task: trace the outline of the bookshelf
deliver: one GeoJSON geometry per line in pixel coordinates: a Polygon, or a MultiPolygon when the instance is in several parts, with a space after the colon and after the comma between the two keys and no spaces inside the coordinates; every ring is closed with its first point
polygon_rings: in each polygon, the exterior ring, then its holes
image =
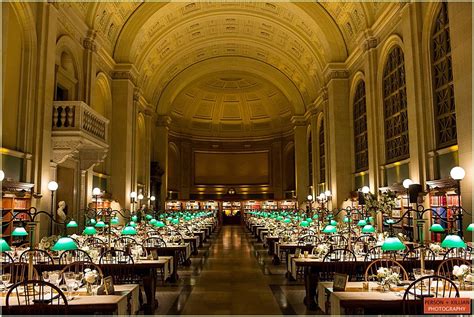
{"type": "MultiPolygon", "coordinates": [[[[453,207],[459,206],[462,200],[462,197],[460,202],[456,190],[457,186],[456,181],[450,179],[439,179],[441,180],[426,181],[429,192],[429,196],[430,208],[434,209],[440,215],[443,220],[452,219],[453,213],[453,207]]],[[[436,221],[442,226],[449,232],[454,223],[448,223],[441,221],[436,221]]],[[[431,233],[431,237],[432,241],[438,242],[442,239],[442,235],[440,234],[431,233]]]]}
{"type": "Polygon", "coordinates": [[[263,206],[262,206],[264,210],[269,211],[276,211],[278,209],[278,205],[277,201],[269,200],[263,202],[263,206]]]}
{"type": "Polygon", "coordinates": [[[200,209],[200,202],[194,200],[190,200],[185,202],[185,210],[194,211],[196,211],[200,209]]]}
{"type": "Polygon", "coordinates": [[[170,201],[167,201],[165,205],[166,207],[166,211],[170,211],[174,212],[177,211],[181,211],[182,209],[182,203],[179,201],[174,200],[170,201]]]}
{"type": "Polygon", "coordinates": [[[256,200],[248,200],[243,202],[243,208],[245,212],[260,210],[261,208],[261,202],[256,200]]]}
{"type": "MultiPolygon", "coordinates": [[[[8,243],[12,243],[12,239],[11,234],[15,225],[29,220],[28,216],[19,212],[24,211],[28,211],[31,206],[33,184],[9,181],[2,181],[2,228],[1,235],[8,243]],[[14,218],[16,219],[11,222],[10,221],[14,218]]],[[[23,242],[17,240],[21,238],[16,238],[17,242],[23,242]]]]}

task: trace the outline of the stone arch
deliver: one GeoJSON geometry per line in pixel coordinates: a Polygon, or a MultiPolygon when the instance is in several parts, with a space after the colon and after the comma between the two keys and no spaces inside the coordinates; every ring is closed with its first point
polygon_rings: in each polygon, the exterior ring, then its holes
{"type": "MultiPolygon", "coordinates": [[[[82,52],[82,48],[70,37],[66,35],[62,35],[57,41],[56,46],[56,65],[57,69],[56,76],[56,86],[66,91],[65,95],[62,99],[71,100],[82,100],[83,82],[82,65],[80,53],[82,52]]],[[[62,98],[56,94],[56,99],[62,98]]]]}
{"type": "Polygon", "coordinates": [[[96,77],[94,87],[92,100],[90,106],[97,112],[103,116],[109,119],[111,118],[112,104],[112,99],[111,88],[110,84],[109,79],[103,72],[99,72],[96,77]]]}
{"type": "MultiPolygon", "coordinates": [[[[350,133],[352,142],[351,143],[351,149],[350,153],[351,157],[351,170],[354,171],[356,170],[355,143],[355,137],[354,128],[355,130],[354,121],[354,106],[356,90],[362,81],[365,85],[366,97],[367,95],[367,84],[365,79],[365,75],[362,71],[358,71],[353,77],[351,82],[349,98],[350,124],[350,133]]],[[[368,112],[368,106],[366,101],[366,117],[368,112]]],[[[369,131],[367,125],[367,132],[369,136],[372,131],[369,131]]]]}

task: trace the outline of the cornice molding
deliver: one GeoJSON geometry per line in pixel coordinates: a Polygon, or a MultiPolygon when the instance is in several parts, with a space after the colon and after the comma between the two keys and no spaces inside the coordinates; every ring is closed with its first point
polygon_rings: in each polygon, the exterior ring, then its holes
{"type": "Polygon", "coordinates": [[[136,85],[138,76],[138,72],[134,65],[132,64],[117,64],[113,71],[112,72],[112,78],[115,79],[125,79],[129,80],[135,85],[136,85]]]}

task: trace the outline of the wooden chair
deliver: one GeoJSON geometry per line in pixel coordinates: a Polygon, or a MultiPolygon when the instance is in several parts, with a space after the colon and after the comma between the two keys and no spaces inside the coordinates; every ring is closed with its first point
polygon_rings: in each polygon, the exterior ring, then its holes
{"type": "Polygon", "coordinates": [[[408,280],[408,275],[404,267],[398,262],[394,260],[388,259],[378,259],[373,261],[368,265],[368,266],[365,272],[364,277],[365,281],[367,281],[372,280],[370,275],[376,275],[379,268],[386,268],[390,269],[391,267],[396,266],[400,268],[400,273],[402,281],[403,280],[408,280]]]}
{"type": "Polygon", "coordinates": [[[33,256],[33,264],[54,264],[54,261],[50,254],[47,251],[38,249],[31,249],[29,250],[25,250],[20,256],[20,262],[28,263],[29,261],[29,255],[32,254],[33,256]]]}
{"type": "Polygon", "coordinates": [[[356,257],[354,253],[352,251],[345,248],[341,248],[337,249],[334,249],[326,254],[323,259],[323,262],[329,262],[346,261],[350,261],[354,262],[356,261],[356,257]]]}
{"type": "Polygon", "coordinates": [[[123,250],[107,250],[101,255],[99,260],[99,264],[133,264],[134,262],[133,257],[129,254],[128,254],[123,250]]]}
{"type": "MultiPolygon", "coordinates": [[[[18,262],[14,263],[11,263],[2,265],[1,268],[2,273],[7,273],[11,274],[11,276],[10,283],[14,284],[17,283],[22,282],[28,279],[29,266],[28,263],[18,262]]],[[[32,272],[33,279],[39,279],[39,275],[36,269],[34,267],[33,269],[33,274],[32,272]]]]}
{"type": "Polygon", "coordinates": [[[471,252],[463,248],[452,248],[448,249],[443,258],[443,260],[445,260],[451,258],[462,258],[467,260],[471,260],[472,256],[471,252]]]}
{"type": "Polygon", "coordinates": [[[0,261],[1,264],[4,265],[9,263],[13,263],[14,261],[13,257],[9,254],[6,252],[1,252],[0,261]]]}
{"type": "Polygon", "coordinates": [[[88,262],[92,262],[92,258],[90,257],[88,253],[82,250],[78,249],[79,250],[71,250],[65,251],[60,255],[59,260],[59,264],[66,264],[75,262],[80,261],[88,262]]]}
{"type": "Polygon", "coordinates": [[[66,297],[62,291],[56,286],[47,282],[39,280],[29,280],[14,284],[7,293],[5,301],[5,310],[2,314],[17,315],[68,315],[68,302],[66,297]]]}
{"type": "Polygon", "coordinates": [[[133,238],[125,236],[122,236],[120,237],[113,242],[116,244],[118,244],[124,246],[130,245],[132,246],[137,244],[137,241],[133,238]]]}
{"type": "Polygon", "coordinates": [[[154,237],[149,237],[146,239],[145,239],[143,243],[144,247],[155,247],[159,248],[162,247],[166,247],[166,243],[162,238],[157,236],[152,236],[154,237]]]}
{"type": "Polygon", "coordinates": [[[150,230],[146,232],[146,236],[149,237],[153,237],[158,236],[156,237],[161,237],[161,233],[159,231],[155,230],[150,230]]]}
{"type": "Polygon", "coordinates": [[[403,298],[403,315],[424,315],[424,298],[430,297],[431,298],[450,298],[459,297],[459,291],[453,281],[443,276],[431,275],[433,276],[425,276],[412,282],[405,291],[403,298]]]}
{"type": "Polygon", "coordinates": [[[345,249],[335,249],[327,253],[323,258],[323,262],[327,263],[325,267],[319,274],[319,279],[323,281],[332,281],[335,273],[341,273],[348,274],[351,278],[355,273],[354,271],[356,258],[355,254],[351,250],[345,249]]]}
{"type": "Polygon", "coordinates": [[[407,250],[405,253],[403,257],[403,261],[408,260],[420,260],[421,255],[423,252],[424,256],[424,260],[435,260],[436,256],[436,254],[430,249],[426,247],[422,246],[418,246],[411,250],[407,250]]]}
{"type": "Polygon", "coordinates": [[[436,272],[437,275],[441,276],[454,280],[456,279],[452,272],[455,265],[459,266],[463,264],[467,265],[469,267],[473,266],[472,265],[472,261],[461,258],[450,258],[443,260],[439,265],[436,272]]]}

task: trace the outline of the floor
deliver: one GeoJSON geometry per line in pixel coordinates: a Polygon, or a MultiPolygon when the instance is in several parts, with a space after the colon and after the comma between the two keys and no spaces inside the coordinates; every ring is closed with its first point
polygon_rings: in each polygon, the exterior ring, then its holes
{"type": "Polygon", "coordinates": [[[179,270],[180,278],[179,282],[174,284],[167,283],[158,287],[157,295],[160,304],[155,314],[211,315],[215,314],[262,315],[275,315],[310,314],[303,305],[304,289],[303,281],[289,282],[285,277],[285,264],[274,266],[262,243],[258,243],[241,225],[230,226],[224,226],[215,234],[211,242],[205,246],[198,256],[193,257],[191,266],[179,270]]]}

